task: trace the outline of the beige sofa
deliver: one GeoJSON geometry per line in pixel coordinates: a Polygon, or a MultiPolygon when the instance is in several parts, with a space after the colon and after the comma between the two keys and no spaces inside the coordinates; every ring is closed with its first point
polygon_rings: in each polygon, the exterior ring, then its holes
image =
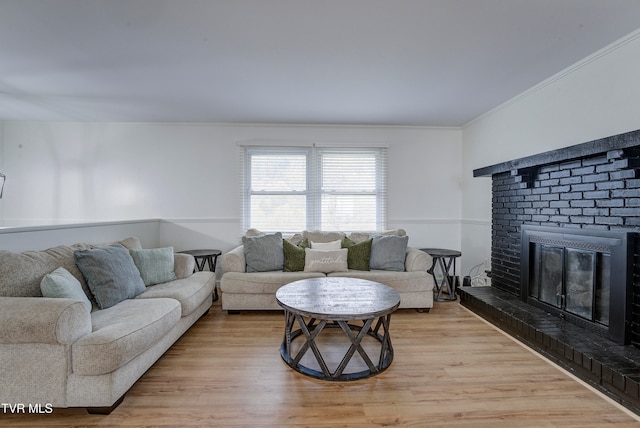
{"type": "MultiPolygon", "coordinates": [[[[0,251],[0,402],[13,404],[38,404],[45,408],[86,407],[90,412],[108,413],[120,403],[128,390],[163,354],[177,339],[211,307],[215,278],[212,272],[194,272],[194,257],[184,254],[174,254],[175,280],[146,287],[146,291],[134,298],[125,300],[105,309],[98,309],[94,300],[92,310],[83,301],[66,298],[41,298],[40,283],[44,276],[61,266],[80,281],[85,292],[91,297],[85,280],[75,264],[74,251],[95,248],[87,244],[78,244],[71,246],[61,246],[42,251],[18,253],[0,251]]],[[[138,238],[127,238],[118,242],[127,249],[141,249],[138,238]]]]}
{"type": "MultiPolygon", "coordinates": [[[[297,280],[327,276],[359,278],[379,282],[394,288],[400,295],[401,300],[399,308],[414,308],[427,313],[433,306],[433,277],[426,271],[432,266],[432,258],[426,253],[415,248],[407,247],[403,271],[375,270],[352,270],[325,273],[300,271],[286,272],[282,270],[262,272],[247,272],[244,247],[240,245],[221,257],[221,266],[223,273],[220,284],[222,309],[232,313],[243,310],[281,310],[275,299],[276,291],[283,285],[297,280]]],[[[356,233],[350,235],[340,232],[327,232],[305,231],[287,239],[295,244],[304,240],[325,243],[346,236],[359,243],[370,236],[356,233]]],[[[405,235],[402,229],[385,233],[405,235]]]]}

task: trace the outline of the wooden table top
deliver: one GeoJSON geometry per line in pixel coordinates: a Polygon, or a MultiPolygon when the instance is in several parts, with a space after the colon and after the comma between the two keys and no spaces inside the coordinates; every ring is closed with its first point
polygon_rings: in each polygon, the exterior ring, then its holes
{"type": "Polygon", "coordinates": [[[300,280],[282,286],[276,293],[276,299],[280,306],[292,312],[303,316],[326,320],[341,321],[368,319],[385,315],[394,311],[400,303],[400,295],[392,288],[377,282],[354,278],[325,277],[300,280]]]}

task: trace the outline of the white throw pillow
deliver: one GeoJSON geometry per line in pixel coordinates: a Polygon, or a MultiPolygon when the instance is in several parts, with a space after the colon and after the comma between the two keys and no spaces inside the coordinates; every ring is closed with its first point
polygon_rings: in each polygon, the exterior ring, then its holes
{"type": "Polygon", "coordinates": [[[344,272],[348,270],[348,265],[347,261],[348,253],[348,249],[330,250],[317,250],[306,248],[305,251],[305,263],[304,272],[320,272],[324,273],[337,272],[344,272]]]}
{"type": "Polygon", "coordinates": [[[324,243],[316,242],[311,241],[311,248],[317,250],[338,250],[342,248],[342,240],[337,240],[333,241],[324,243]]]}

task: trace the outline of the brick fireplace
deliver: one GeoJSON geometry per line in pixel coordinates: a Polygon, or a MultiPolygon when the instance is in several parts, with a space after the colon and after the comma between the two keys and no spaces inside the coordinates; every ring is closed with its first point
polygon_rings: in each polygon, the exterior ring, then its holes
{"type": "Polygon", "coordinates": [[[640,413],[640,239],[636,238],[640,230],[640,134],[639,130],[474,170],[474,177],[492,176],[492,212],[491,287],[463,287],[460,291],[463,304],[633,410],[640,413]],[[569,266],[570,262],[584,267],[576,279],[568,277],[567,268],[557,268],[554,274],[546,273],[552,265],[569,266]],[[624,240],[623,262],[616,260],[608,243],[617,238],[624,240]],[[578,294],[570,298],[568,290],[586,282],[591,285],[578,294]],[[541,238],[534,231],[552,233],[541,238]],[[563,235],[574,238],[567,246],[563,235]],[[543,272],[540,268],[542,262],[548,263],[543,272]],[[579,306],[571,306],[571,302],[580,301],[579,306]],[[537,279],[532,272],[541,272],[537,279]]]}

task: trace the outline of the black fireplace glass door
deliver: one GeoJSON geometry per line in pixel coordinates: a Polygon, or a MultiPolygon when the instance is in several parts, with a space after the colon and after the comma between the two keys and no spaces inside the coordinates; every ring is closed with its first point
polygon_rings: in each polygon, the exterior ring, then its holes
{"type": "Polygon", "coordinates": [[[607,326],[609,325],[610,303],[610,290],[611,284],[610,280],[611,264],[611,256],[608,254],[598,254],[598,265],[596,271],[597,279],[596,283],[595,310],[595,315],[594,320],[599,323],[607,326]]]}
{"type": "Polygon", "coordinates": [[[539,245],[539,251],[540,263],[538,264],[539,272],[537,278],[538,300],[559,308],[562,306],[562,292],[563,266],[564,250],[558,247],[543,245],[539,245]]]}
{"type": "Polygon", "coordinates": [[[593,252],[566,248],[566,305],[565,310],[576,315],[589,320],[593,320],[593,295],[596,273],[596,254],[593,252]]]}

